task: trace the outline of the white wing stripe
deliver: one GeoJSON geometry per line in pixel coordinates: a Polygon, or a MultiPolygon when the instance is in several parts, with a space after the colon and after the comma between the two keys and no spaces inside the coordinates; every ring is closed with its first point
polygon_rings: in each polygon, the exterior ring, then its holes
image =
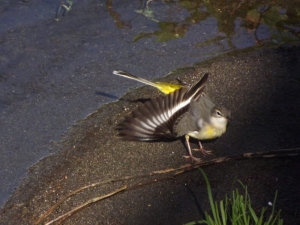
{"type": "MultiPolygon", "coordinates": [[[[151,118],[156,124],[157,122],[157,125],[160,125],[166,122],[168,122],[163,119],[163,115],[167,115],[167,118],[170,119],[172,115],[176,114],[175,113],[189,104],[194,95],[190,97],[190,98],[183,102],[181,102],[171,109],[168,110],[168,111],[161,114],[155,116],[151,118]]],[[[147,122],[151,121],[152,120],[148,119],[147,122]]]]}
{"type": "MultiPolygon", "coordinates": [[[[140,121],[141,126],[144,128],[148,130],[152,130],[153,128],[149,126],[150,125],[142,121],[140,121]]],[[[148,122],[148,121],[147,120],[147,122],[148,122]]]]}

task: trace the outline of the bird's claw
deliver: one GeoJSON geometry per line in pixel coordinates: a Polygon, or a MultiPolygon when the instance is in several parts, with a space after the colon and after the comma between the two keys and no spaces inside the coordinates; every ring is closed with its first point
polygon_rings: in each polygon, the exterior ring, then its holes
{"type": "Polygon", "coordinates": [[[193,156],[189,156],[185,155],[186,156],[182,156],[187,159],[191,159],[192,161],[196,163],[200,163],[201,161],[201,159],[193,156]]]}
{"type": "Polygon", "coordinates": [[[212,151],[210,150],[205,150],[204,148],[200,148],[198,149],[191,149],[194,151],[201,151],[203,155],[208,155],[212,154],[212,151]]]}

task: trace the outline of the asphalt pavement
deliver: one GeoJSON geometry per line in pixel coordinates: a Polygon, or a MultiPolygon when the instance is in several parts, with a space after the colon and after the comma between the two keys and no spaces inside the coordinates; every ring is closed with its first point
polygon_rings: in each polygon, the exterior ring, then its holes
{"type": "MultiPolygon", "coordinates": [[[[161,94],[151,87],[143,87],[128,93],[118,101],[101,107],[71,129],[60,144],[60,149],[57,153],[42,160],[30,169],[28,176],[1,211],[1,224],[33,224],[56,203],[73,191],[94,183],[98,184],[87,188],[63,201],[42,223],[52,220],[82,204],[98,197],[106,195],[122,188],[126,190],[107,198],[91,204],[68,217],[63,224],[182,224],[200,219],[203,211],[209,211],[206,185],[199,170],[182,171],[178,176],[175,172],[166,173],[171,169],[189,166],[191,162],[181,157],[187,153],[184,146],[180,140],[172,142],[129,142],[121,140],[117,131],[118,125],[126,115],[144,100],[161,94]]],[[[217,140],[204,143],[205,148],[213,150],[213,154],[208,156],[199,155],[203,160],[207,160],[246,153],[298,148],[300,144],[299,135],[299,89],[299,65],[300,53],[299,48],[280,47],[271,49],[262,49],[247,51],[238,55],[229,55],[202,63],[195,67],[183,69],[164,79],[171,81],[178,77],[188,83],[193,83],[207,71],[211,74],[205,91],[219,105],[227,106],[232,112],[232,119],[225,134],[217,140]]],[[[299,157],[293,155],[288,157],[236,160],[203,167],[209,179],[215,199],[220,201],[236,187],[243,191],[237,180],[247,185],[253,206],[258,211],[273,201],[277,189],[278,191],[276,210],[282,209],[281,215],[287,224],[298,224],[299,216],[296,210],[299,206],[299,157]]]]}

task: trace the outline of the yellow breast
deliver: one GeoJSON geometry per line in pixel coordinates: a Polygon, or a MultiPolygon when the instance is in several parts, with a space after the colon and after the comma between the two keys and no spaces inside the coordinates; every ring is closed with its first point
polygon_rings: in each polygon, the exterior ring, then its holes
{"type": "Polygon", "coordinates": [[[212,139],[216,138],[220,136],[226,131],[226,126],[224,131],[224,129],[221,129],[211,125],[205,125],[200,131],[196,132],[192,132],[188,134],[190,136],[197,139],[201,140],[212,139]]]}

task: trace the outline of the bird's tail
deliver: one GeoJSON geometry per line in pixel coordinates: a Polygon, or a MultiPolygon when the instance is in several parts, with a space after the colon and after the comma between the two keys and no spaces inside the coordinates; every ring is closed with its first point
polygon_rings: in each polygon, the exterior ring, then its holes
{"type": "Polygon", "coordinates": [[[116,75],[131,79],[146,84],[157,88],[157,84],[153,82],[147,80],[136,76],[124,71],[118,70],[116,70],[112,72],[114,73],[112,74],[116,75]]]}
{"type": "Polygon", "coordinates": [[[141,82],[142,83],[152,86],[158,89],[165,94],[168,94],[175,91],[175,90],[179,89],[184,86],[181,84],[177,84],[162,82],[152,82],[147,80],[133,75],[127,72],[119,70],[115,71],[113,71],[113,74],[124,77],[141,82]]]}

